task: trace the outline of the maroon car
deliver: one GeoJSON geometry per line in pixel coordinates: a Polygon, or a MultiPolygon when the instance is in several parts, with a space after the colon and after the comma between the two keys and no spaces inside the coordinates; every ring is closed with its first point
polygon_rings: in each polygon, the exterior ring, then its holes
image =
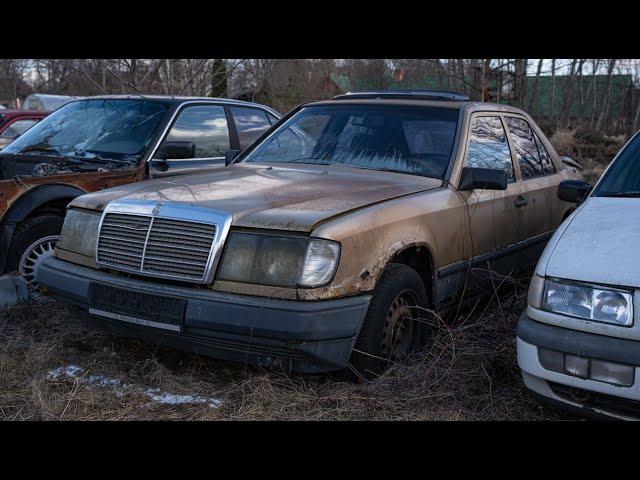
{"type": "Polygon", "coordinates": [[[0,149],[3,148],[24,132],[49,114],[49,112],[24,110],[16,110],[2,109],[0,112],[0,149]]]}

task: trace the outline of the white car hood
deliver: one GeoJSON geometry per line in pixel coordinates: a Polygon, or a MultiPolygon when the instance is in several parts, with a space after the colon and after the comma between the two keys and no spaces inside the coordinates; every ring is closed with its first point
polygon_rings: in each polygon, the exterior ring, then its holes
{"type": "Polygon", "coordinates": [[[541,263],[546,262],[546,266],[540,264],[538,270],[547,276],[620,286],[640,287],[640,198],[618,198],[590,197],[561,227],[549,244],[541,259],[541,263]]]}

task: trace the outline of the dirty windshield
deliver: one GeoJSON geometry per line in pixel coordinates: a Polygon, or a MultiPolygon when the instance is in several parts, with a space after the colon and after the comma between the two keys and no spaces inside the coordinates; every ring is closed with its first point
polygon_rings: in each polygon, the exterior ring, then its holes
{"type": "Polygon", "coordinates": [[[247,154],[244,161],[259,163],[291,163],[337,165],[367,169],[391,171],[436,177],[444,177],[452,151],[459,110],[447,108],[400,106],[396,105],[333,105],[329,106],[312,106],[304,108],[289,119],[269,137],[247,154]]]}
{"type": "Polygon", "coordinates": [[[89,161],[105,160],[128,165],[135,164],[147,150],[168,108],[164,104],[151,101],[120,99],[93,99],[68,103],[33,127],[3,150],[3,153],[68,157],[89,161]]]}

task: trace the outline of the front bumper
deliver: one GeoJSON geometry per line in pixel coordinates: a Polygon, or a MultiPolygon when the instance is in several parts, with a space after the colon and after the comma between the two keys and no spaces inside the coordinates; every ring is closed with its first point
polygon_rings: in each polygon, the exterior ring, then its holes
{"type": "Polygon", "coordinates": [[[517,347],[518,364],[521,370],[525,386],[544,400],[549,400],[554,406],[563,405],[572,411],[580,410],[588,416],[593,416],[631,420],[640,419],[640,355],[640,341],[609,337],[602,335],[583,332],[543,323],[530,318],[525,311],[520,318],[518,324],[517,347]],[[626,387],[592,380],[545,369],[539,359],[539,348],[544,348],[574,355],[635,366],[633,385],[626,387]]]}
{"type": "Polygon", "coordinates": [[[370,302],[370,296],[365,295],[334,300],[309,302],[263,298],[175,286],[151,281],[123,277],[84,267],[51,257],[40,266],[37,279],[51,295],[73,304],[76,312],[101,327],[116,334],[137,338],[158,344],[219,359],[282,368],[289,371],[316,372],[339,370],[346,366],[370,302]],[[182,332],[175,332],[88,314],[91,303],[91,285],[95,283],[135,292],[185,299],[186,305],[182,332]]]}

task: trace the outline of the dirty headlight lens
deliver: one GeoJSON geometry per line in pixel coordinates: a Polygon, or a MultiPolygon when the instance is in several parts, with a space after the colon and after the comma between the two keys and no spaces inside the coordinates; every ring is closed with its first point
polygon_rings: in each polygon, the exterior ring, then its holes
{"type": "Polygon", "coordinates": [[[599,288],[577,283],[573,284],[548,280],[545,283],[543,306],[545,310],[600,322],[625,326],[630,326],[633,322],[633,315],[632,294],[628,292],[619,290],[599,288]]]}
{"type": "Polygon", "coordinates": [[[71,209],[67,211],[58,245],[58,248],[85,256],[91,257],[95,257],[96,244],[98,236],[98,232],[101,216],[101,212],[94,212],[71,209]]]}
{"type": "Polygon", "coordinates": [[[217,277],[221,280],[270,286],[292,287],[314,287],[323,285],[329,282],[333,276],[339,255],[339,244],[326,240],[303,237],[243,233],[237,232],[229,235],[217,277]]]}
{"type": "Polygon", "coordinates": [[[338,262],[340,251],[340,245],[336,242],[319,239],[311,239],[308,244],[299,284],[303,286],[310,287],[325,285],[331,281],[338,262]]]}

